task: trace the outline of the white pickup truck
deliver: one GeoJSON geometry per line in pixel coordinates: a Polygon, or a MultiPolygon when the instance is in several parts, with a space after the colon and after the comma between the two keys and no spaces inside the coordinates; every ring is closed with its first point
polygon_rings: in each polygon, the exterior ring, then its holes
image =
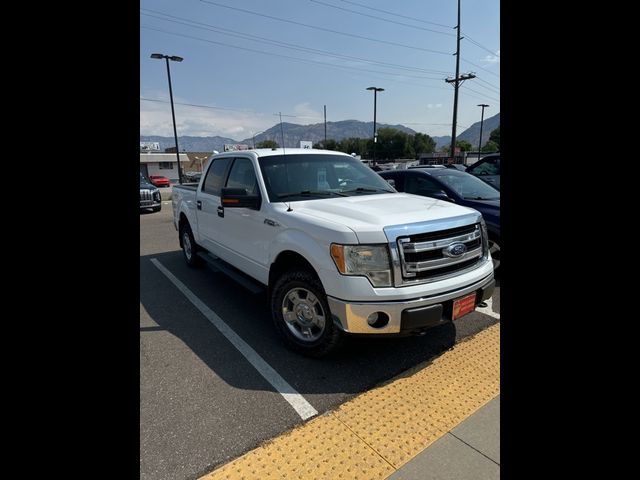
{"type": "Polygon", "coordinates": [[[478,304],[492,295],[495,284],[485,225],[480,212],[448,202],[399,192],[360,161],[346,154],[332,151],[287,148],[246,150],[212,155],[198,186],[174,186],[172,203],[175,224],[186,263],[195,267],[205,260],[219,261],[267,286],[273,322],[288,346],[307,355],[321,356],[335,348],[347,334],[422,334],[426,329],[455,319],[474,310],[478,304]]]}

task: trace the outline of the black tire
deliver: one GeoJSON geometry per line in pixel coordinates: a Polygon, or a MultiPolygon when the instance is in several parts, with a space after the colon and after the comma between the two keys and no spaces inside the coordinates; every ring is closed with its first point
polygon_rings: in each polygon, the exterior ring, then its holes
{"type": "MultiPolygon", "coordinates": [[[[283,339],[288,348],[307,356],[314,357],[323,357],[338,348],[344,339],[344,333],[335,326],[330,312],[325,293],[320,281],[315,274],[303,270],[286,272],[277,280],[271,294],[271,306],[272,316],[276,329],[283,339]],[[287,322],[284,317],[285,313],[285,298],[289,295],[297,295],[300,305],[298,320],[287,322]],[[324,320],[321,328],[306,319],[306,312],[316,320],[323,316],[324,320]],[[308,322],[312,325],[306,328],[311,336],[309,340],[303,339],[305,335],[301,327],[300,321],[308,322]],[[305,292],[311,293],[312,297],[308,297],[305,292]]],[[[286,301],[292,305],[292,309],[287,313],[295,315],[295,307],[291,300],[286,301]]]]}
{"type": "Polygon", "coordinates": [[[154,207],[152,208],[153,212],[157,212],[161,211],[161,206],[156,206],[158,207],[154,207]]]}
{"type": "Polygon", "coordinates": [[[188,223],[184,223],[180,228],[180,241],[183,253],[183,256],[188,266],[193,267],[198,267],[202,265],[203,261],[197,254],[199,250],[199,248],[194,239],[192,231],[188,223]]]}

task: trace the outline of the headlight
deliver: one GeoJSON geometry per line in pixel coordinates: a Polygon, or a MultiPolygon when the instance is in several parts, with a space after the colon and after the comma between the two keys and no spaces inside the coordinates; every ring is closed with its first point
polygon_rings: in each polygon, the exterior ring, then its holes
{"type": "Polygon", "coordinates": [[[484,218],[481,218],[481,238],[483,246],[483,256],[485,259],[490,258],[489,249],[488,237],[488,233],[486,225],[484,218]]]}
{"type": "Polygon", "coordinates": [[[391,272],[388,249],[387,245],[349,245],[331,244],[331,255],[340,273],[348,275],[366,276],[370,281],[374,287],[382,287],[391,286],[391,272]]]}

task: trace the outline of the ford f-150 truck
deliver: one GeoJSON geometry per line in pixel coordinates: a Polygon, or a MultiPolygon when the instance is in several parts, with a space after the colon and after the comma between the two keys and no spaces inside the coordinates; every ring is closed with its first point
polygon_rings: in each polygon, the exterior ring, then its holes
{"type": "Polygon", "coordinates": [[[426,329],[455,319],[474,310],[477,304],[490,297],[494,289],[493,265],[489,254],[486,227],[478,211],[441,200],[397,192],[393,187],[359,160],[341,152],[290,148],[238,151],[212,155],[198,186],[174,186],[172,201],[174,220],[185,261],[191,266],[198,266],[207,257],[222,261],[266,286],[275,327],[290,348],[311,356],[322,356],[339,345],[346,334],[368,334],[372,335],[424,333],[426,329]]]}

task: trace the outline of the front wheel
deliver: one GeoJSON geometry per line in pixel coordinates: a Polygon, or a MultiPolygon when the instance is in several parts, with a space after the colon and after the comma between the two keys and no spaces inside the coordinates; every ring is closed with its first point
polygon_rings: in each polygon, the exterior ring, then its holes
{"type": "Polygon", "coordinates": [[[272,316],[277,330],[280,334],[288,347],[302,354],[313,357],[321,357],[336,349],[342,342],[344,334],[334,325],[323,288],[319,280],[314,274],[303,270],[287,272],[280,277],[273,288],[271,299],[272,316]]]}
{"type": "Polygon", "coordinates": [[[180,238],[183,251],[183,255],[186,262],[190,267],[199,267],[202,263],[202,259],[197,255],[198,247],[194,239],[193,234],[189,225],[185,223],[180,228],[180,238]]]}

